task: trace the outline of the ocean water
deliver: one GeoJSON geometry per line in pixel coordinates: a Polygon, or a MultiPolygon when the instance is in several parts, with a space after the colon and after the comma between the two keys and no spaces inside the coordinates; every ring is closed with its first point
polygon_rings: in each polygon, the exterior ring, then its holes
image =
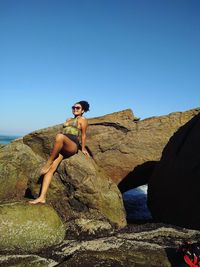
{"type": "Polygon", "coordinates": [[[7,144],[16,139],[20,137],[21,136],[11,135],[13,136],[4,135],[0,135],[0,144],[7,144]]]}
{"type": "Polygon", "coordinates": [[[127,221],[131,223],[131,222],[138,221],[147,221],[152,219],[152,218],[151,214],[147,206],[147,185],[146,185],[133,189],[132,189],[124,193],[123,194],[123,200],[127,215],[127,221]]]}

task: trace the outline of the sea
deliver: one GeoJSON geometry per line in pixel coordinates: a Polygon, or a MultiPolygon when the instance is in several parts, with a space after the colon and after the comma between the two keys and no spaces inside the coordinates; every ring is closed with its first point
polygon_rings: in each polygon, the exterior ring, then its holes
{"type": "Polygon", "coordinates": [[[7,144],[16,139],[20,137],[21,136],[13,135],[0,135],[0,144],[7,144]]]}
{"type": "Polygon", "coordinates": [[[127,219],[128,223],[139,222],[149,221],[152,220],[152,217],[147,205],[147,194],[148,186],[146,185],[142,185],[142,186],[132,189],[122,194],[125,209],[126,211],[127,219]]]}

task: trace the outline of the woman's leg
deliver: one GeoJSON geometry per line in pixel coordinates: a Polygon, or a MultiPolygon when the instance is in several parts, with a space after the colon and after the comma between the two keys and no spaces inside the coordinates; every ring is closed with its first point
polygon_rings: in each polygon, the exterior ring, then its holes
{"type": "Polygon", "coordinates": [[[29,201],[30,204],[45,203],[46,201],[46,195],[50,184],[54,173],[56,170],[60,162],[62,161],[63,157],[60,153],[56,160],[55,159],[49,170],[45,175],[43,178],[42,187],[40,195],[38,198],[32,201],[29,201]]]}
{"type": "Polygon", "coordinates": [[[65,154],[70,156],[71,155],[75,154],[77,151],[77,145],[71,140],[66,136],[62,134],[57,134],[56,137],[53,149],[51,154],[45,165],[42,169],[41,171],[41,175],[43,175],[48,172],[51,167],[52,164],[57,157],[58,157],[59,153],[59,152],[63,152],[65,154]]]}

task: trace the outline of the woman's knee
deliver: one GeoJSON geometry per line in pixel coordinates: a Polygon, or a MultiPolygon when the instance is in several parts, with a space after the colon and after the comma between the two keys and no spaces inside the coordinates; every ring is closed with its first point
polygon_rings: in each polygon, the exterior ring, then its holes
{"type": "Polygon", "coordinates": [[[56,135],[55,140],[57,142],[63,142],[63,136],[64,138],[63,134],[60,134],[60,133],[56,135]]]}

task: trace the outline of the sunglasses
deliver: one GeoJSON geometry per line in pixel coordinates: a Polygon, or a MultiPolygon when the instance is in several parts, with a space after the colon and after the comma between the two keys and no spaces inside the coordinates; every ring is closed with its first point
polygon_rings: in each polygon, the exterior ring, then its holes
{"type": "Polygon", "coordinates": [[[76,110],[74,109],[79,110],[82,108],[79,106],[72,106],[72,110],[76,110]]]}

